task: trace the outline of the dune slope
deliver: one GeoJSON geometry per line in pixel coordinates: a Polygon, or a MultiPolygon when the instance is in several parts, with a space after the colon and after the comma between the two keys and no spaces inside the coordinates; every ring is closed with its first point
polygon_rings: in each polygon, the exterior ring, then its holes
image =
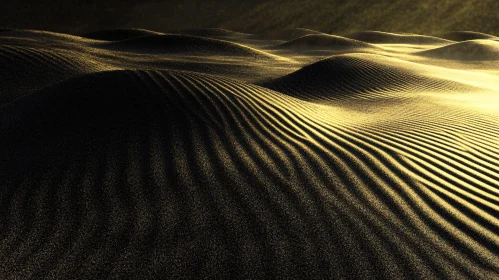
{"type": "Polygon", "coordinates": [[[107,44],[103,47],[115,50],[151,53],[166,53],[195,54],[229,56],[246,56],[265,59],[273,58],[272,56],[261,51],[235,43],[227,41],[196,36],[186,35],[169,34],[167,35],[154,35],[138,37],[107,44]]]}
{"type": "Polygon", "coordinates": [[[423,51],[418,54],[435,58],[461,60],[465,61],[470,60],[480,61],[487,60],[499,60],[499,42],[492,40],[486,40],[483,39],[479,40],[473,40],[465,41],[457,43],[434,49],[423,51]]]}
{"type": "Polygon", "coordinates": [[[478,32],[470,31],[453,31],[451,32],[447,32],[442,35],[442,37],[450,40],[457,41],[477,40],[482,39],[497,39],[497,37],[492,35],[478,32]]]}
{"type": "Polygon", "coordinates": [[[291,50],[307,52],[307,51],[320,50],[344,50],[346,49],[350,51],[354,49],[370,48],[374,48],[374,46],[363,42],[351,39],[338,36],[323,34],[314,34],[310,35],[306,35],[275,46],[271,49],[291,50]]]}
{"type": "Polygon", "coordinates": [[[349,38],[370,43],[383,43],[390,44],[388,43],[401,44],[445,44],[452,43],[452,41],[436,37],[415,34],[393,33],[377,31],[364,31],[360,32],[356,32],[347,36],[349,38]]]}
{"type": "Polygon", "coordinates": [[[114,41],[118,41],[130,39],[138,37],[147,36],[157,35],[161,35],[162,33],[149,30],[141,29],[127,28],[129,29],[118,29],[102,30],[84,34],[82,37],[98,40],[114,41]]]}
{"type": "Polygon", "coordinates": [[[416,92],[434,92],[473,91],[473,88],[459,83],[430,77],[424,73],[418,72],[413,64],[374,54],[353,53],[353,54],[338,55],[327,58],[305,67],[288,75],[270,81],[266,81],[262,85],[268,88],[282,92],[305,100],[319,102],[332,102],[336,100],[368,99],[375,101],[384,101],[388,98],[402,99],[414,97],[410,94],[416,92]]]}

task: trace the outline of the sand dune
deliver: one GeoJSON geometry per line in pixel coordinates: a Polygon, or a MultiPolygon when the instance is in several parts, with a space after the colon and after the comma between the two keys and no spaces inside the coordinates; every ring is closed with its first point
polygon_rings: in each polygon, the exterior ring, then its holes
{"type": "Polygon", "coordinates": [[[323,34],[323,33],[318,31],[302,28],[291,28],[287,29],[273,31],[270,31],[258,34],[253,35],[253,37],[255,37],[265,39],[275,39],[288,41],[291,40],[308,35],[314,35],[323,34]]]}
{"type": "Polygon", "coordinates": [[[242,33],[220,28],[203,28],[205,29],[200,29],[184,30],[180,31],[181,33],[191,35],[207,37],[247,37],[252,35],[250,34],[242,33]]]}
{"type": "Polygon", "coordinates": [[[157,53],[172,53],[195,54],[230,56],[246,56],[258,58],[273,58],[272,56],[258,50],[238,44],[227,41],[195,36],[171,34],[164,35],[155,35],[139,37],[108,44],[107,46],[112,49],[136,52],[157,53]]]}
{"type": "Polygon", "coordinates": [[[452,43],[452,41],[445,39],[436,37],[421,35],[413,34],[393,33],[377,31],[364,31],[351,34],[346,37],[369,43],[380,43],[407,44],[445,44],[452,43]]]}
{"type": "Polygon", "coordinates": [[[10,45],[0,45],[0,63],[3,65],[0,68],[0,75],[6,79],[2,79],[2,93],[0,96],[0,105],[12,100],[56,82],[64,80],[83,73],[95,72],[108,69],[110,66],[94,63],[92,60],[92,55],[66,50],[52,50],[45,48],[30,47],[10,45]],[[19,81],[23,81],[21,85],[19,81]]]}
{"type": "Polygon", "coordinates": [[[499,60],[499,42],[492,40],[486,40],[482,39],[480,40],[471,40],[457,43],[434,49],[423,51],[418,54],[422,55],[435,58],[447,59],[462,60],[479,60],[477,61],[486,60],[499,60]]]}
{"type": "Polygon", "coordinates": [[[416,67],[412,63],[407,63],[391,58],[378,55],[353,53],[345,55],[338,55],[322,60],[283,77],[264,83],[264,86],[305,100],[327,102],[338,100],[363,99],[386,102],[385,98],[406,99],[412,92],[430,92],[475,91],[472,87],[443,79],[431,78],[425,73],[418,72],[416,67]]]}
{"type": "Polygon", "coordinates": [[[317,50],[328,50],[332,51],[339,50],[346,50],[353,51],[353,49],[370,48],[375,48],[373,45],[359,41],[339,36],[323,34],[314,34],[310,35],[307,35],[275,46],[271,49],[292,50],[302,52],[307,52],[317,50]]]}
{"type": "Polygon", "coordinates": [[[118,29],[102,30],[85,34],[81,36],[91,39],[99,40],[114,41],[118,41],[130,39],[138,37],[156,35],[162,35],[162,33],[149,30],[141,29],[130,28],[126,29],[118,29]]]}
{"type": "Polygon", "coordinates": [[[497,39],[497,37],[496,36],[478,32],[470,31],[451,31],[453,32],[448,32],[443,34],[442,37],[450,40],[457,41],[477,40],[482,39],[497,39]]]}
{"type": "Polygon", "coordinates": [[[12,29],[2,32],[0,37],[3,44],[7,44],[11,43],[5,40],[16,40],[15,44],[22,44],[22,42],[28,42],[31,44],[30,46],[36,45],[43,42],[44,43],[55,42],[53,43],[70,42],[75,43],[82,44],[84,40],[89,41],[88,39],[78,36],[47,31],[24,29],[12,29]]]}
{"type": "Polygon", "coordinates": [[[196,35],[152,34],[143,30],[98,31],[88,38],[32,31],[1,32],[0,39],[0,132],[0,279],[83,279],[248,278],[329,279],[493,279],[499,277],[499,171],[499,112],[497,105],[499,77],[496,71],[467,69],[467,59],[494,57],[496,41],[482,40],[457,43],[426,36],[366,32],[356,40],[330,35],[316,35],[300,28],[284,46],[305,48],[302,54],[261,47],[275,39],[248,34],[261,43],[248,46],[236,43],[238,34],[220,30],[196,35]],[[327,50],[343,45],[348,53],[325,57],[305,51],[318,45],[327,50]],[[370,47],[372,53],[357,53],[355,45],[370,47]],[[475,51],[472,57],[462,56],[470,46],[475,51]],[[461,56],[460,70],[453,62],[461,56]],[[223,33],[227,40],[212,39],[223,33]]]}

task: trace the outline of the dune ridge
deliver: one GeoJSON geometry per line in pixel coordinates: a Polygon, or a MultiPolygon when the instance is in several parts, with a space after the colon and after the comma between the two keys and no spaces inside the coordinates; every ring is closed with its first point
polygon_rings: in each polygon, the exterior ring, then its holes
{"type": "MultiPolygon", "coordinates": [[[[444,60],[439,67],[426,65],[435,58],[420,54],[420,50],[439,52],[440,44],[414,42],[415,52],[391,52],[373,43],[373,54],[355,52],[325,57],[315,54],[279,54],[289,60],[274,60],[272,51],[208,38],[183,35],[148,35],[112,42],[96,41],[37,33],[46,39],[29,41],[29,37],[0,41],[0,80],[2,84],[0,114],[0,279],[192,278],[387,279],[493,279],[499,277],[499,211],[499,132],[497,107],[490,106],[497,98],[499,82],[493,71],[468,71],[465,60],[448,70],[444,60]],[[457,74],[489,84],[487,88],[453,77],[457,74]],[[178,70],[180,62],[190,71],[178,70]]],[[[446,45],[451,53],[457,43],[446,45]]],[[[406,40],[399,48],[409,48],[406,40]]]]}
{"type": "Polygon", "coordinates": [[[129,28],[127,29],[119,29],[101,30],[89,33],[86,33],[80,36],[87,38],[98,40],[115,41],[119,41],[145,36],[160,35],[164,34],[159,32],[143,29],[129,28]]]}
{"type": "Polygon", "coordinates": [[[466,41],[470,40],[489,39],[497,39],[497,37],[493,35],[478,32],[470,31],[452,31],[450,32],[444,33],[442,36],[443,38],[455,41],[466,41]]]}
{"type": "Polygon", "coordinates": [[[107,47],[119,50],[129,50],[133,52],[165,53],[206,54],[229,56],[246,56],[267,59],[275,57],[271,55],[259,50],[239,44],[227,41],[196,36],[186,35],[168,34],[166,35],[154,35],[138,37],[107,44],[107,47]]]}
{"type": "Polygon", "coordinates": [[[386,32],[378,31],[361,31],[349,35],[346,37],[353,39],[369,43],[383,43],[387,44],[391,43],[400,44],[445,44],[452,43],[453,41],[441,38],[430,36],[413,34],[395,33],[386,32]]]}
{"type": "Polygon", "coordinates": [[[478,61],[485,60],[499,60],[499,42],[492,40],[479,39],[481,40],[469,40],[457,43],[434,49],[419,52],[420,55],[429,56],[429,57],[445,59],[464,60],[474,60],[478,61]]]}
{"type": "Polygon", "coordinates": [[[404,99],[412,92],[451,92],[460,90],[473,91],[472,87],[450,81],[429,77],[423,73],[419,73],[413,69],[414,65],[408,64],[401,64],[395,59],[373,54],[354,53],[350,54],[332,56],[310,65],[288,75],[263,83],[262,86],[309,101],[331,102],[344,100],[359,99],[367,100],[404,99]]]}
{"type": "Polygon", "coordinates": [[[237,32],[225,29],[219,28],[202,28],[204,29],[199,29],[183,30],[179,31],[180,33],[185,34],[197,36],[210,37],[247,37],[252,35],[253,34],[237,32]]]}
{"type": "Polygon", "coordinates": [[[373,45],[359,41],[339,36],[323,34],[313,34],[311,35],[306,35],[278,45],[272,47],[272,49],[293,50],[306,52],[316,50],[342,50],[347,49],[352,52],[356,48],[375,48],[373,45]]]}
{"type": "Polygon", "coordinates": [[[261,39],[269,38],[283,40],[287,41],[299,38],[308,35],[314,35],[325,34],[319,31],[302,28],[286,28],[288,29],[270,31],[261,33],[259,34],[254,34],[253,36],[257,38],[263,38],[261,39]]]}

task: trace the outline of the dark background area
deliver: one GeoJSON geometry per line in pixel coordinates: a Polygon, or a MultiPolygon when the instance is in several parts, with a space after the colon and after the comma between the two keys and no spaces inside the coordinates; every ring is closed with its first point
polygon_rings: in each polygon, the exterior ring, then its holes
{"type": "Polygon", "coordinates": [[[299,27],[308,28],[330,33],[343,34],[361,30],[375,30],[432,34],[453,30],[470,30],[496,34],[499,27],[499,1],[493,0],[442,0],[438,1],[430,0],[381,0],[377,1],[361,0],[312,0],[308,1],[296,0],[223,0],[219,1],[207,0],[168,0],[122,1],[114,0],[108,1],[56,0],[52,1],[18,0],[4,0],[0,12],[0,27],[38,29],[77,34],[104,29],[132,27],[160,31],[212,27],[219,27],[238,31],[255,33],[278,29],[299,27]]]}

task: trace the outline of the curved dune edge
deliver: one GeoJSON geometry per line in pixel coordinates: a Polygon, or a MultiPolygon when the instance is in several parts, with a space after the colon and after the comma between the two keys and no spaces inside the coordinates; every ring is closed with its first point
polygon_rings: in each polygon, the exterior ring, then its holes
{"type": "Polygon", "coordinates": [[[260,50],[245,46],[240,44],[222,40],[196,36],[188,35],[168,34],[162,35],[155,35],[139,37],[106,44],[101,46],[115,50],[119,50],[133,52],[160,53],[198,54],[207,54],[223,56],[244,56],[265,59],[278,59],[278,56],[273,55],[260,50]]]}
{"type": "Polygon", "coordinates": [[[8,45],[0,45],[0,62],[3,67],[0,67],[0,76],[5,78],[2,82],[2,93],[0,96],[0,105],[6,103],[49,85],[65,80],[78,75],[95,72],[116,69],[117,67],[102,61],[97,62],[96,57],[91,54],[68,50],[67,48],[56,50],[45,48],[30,47],[23,44],[22,46],[8,45]]]}
{"type": "Polygon", "coordinates": [[[101,30],[81,35],[83,37],[96,40],[115,41],[120,41],[139,37],[155,35],[163,35],[164,33],[143,29],[129,28],[127,29],[119,29],[101,30]]]}
{"type": "Polygon", "coordinates": [[[430,77],[423,72],[418,72],[414,65],[395,59],[373,54],[353,53],[355,54],[336,55],[307,66],[291,74],[269,81],[264,82],[262,86],[288,94],[309,101],[317,101],[322,103],[339,102],[358,99],[366,100],[403,99],[409,97],[411,93],[426,92],[476,91],[480,89],[452,81],[430,77]]]}
{"type": "Polygon", "coordinates": [[[312,34],[303,36],[272,47],[271,49],[282,50],[308,51],[319,50],[339,50],[348,49],[352,50],[356,48],[377,48],[370,44],[355,40],[339,36],[323,34],[312,34]]]}
{"type": "Polygon", "coordinates": [[[258,34],[254,34],[253,37],[257,38],[261,38],[263,39],[268,38],[288,41],[291,40],[308,35],[312,35],[325,34],[323,32],[302,28],[290,28],[288,29],[271,31],[258,34]]]}
{"type": "Polygon", "coordinates": [[[485,40],[473,40],[465,41],[430,50],[419,52],[416,54],[428,57],[445,59],[462,60],[462,61],[471,60],[479,61],[486,60],[499,60],[499,42],[491,40],[485,40]]]}
{"type": "MultiPolygon", "coordinates": [[[[133,39],[139,46],[127,47],[127,52],[103,46],[111,43],[30,31],[0,41],[0,78],[1,85],[23,85],[16,98],[0,105],[0,226],[0,276],[7,279],[184,278],[277,278],[326,279],[330,278],[423,279],[493,279],[498,277],[499,179],[498,109],[493,107],[495,73],[462,68],[454,69],[425,65],[431,58],[409,52],[376,54],[350,53],[324,58],[311,54],[308,65],[251,59],[251,55],[229,56],[232,44],[213,43],[226,49],[214,51],[210,40],[196,38],[200,48],[214,53],[149,53],[140,51],[144,37],[133,39]],[[251,67],[268,79],[260,86],[230,77],[251,67]],[[486,88],[466,86],[468,79],[492,83],[486,88]],[[192,71],[167,70],[186,62],[192,71]]],[[[441,45],[414,43],[414,49],[438,50],[441,45]]],[[[284,57],[294,62],[308,56],[291,54],[284,57]]],[[[165,41],[153,39],[151,43],[163,48],[165,41]]]]}
{"type": "Polygon", "coordinates": [[[179,33],[189,35],[199,36],[206,37],[229,37],[233,36],[240,37],[246,37],[251,36],[254,34],[244,33],[238,32],[221,28],[204,28],[202,29],[197,29],[183,30],[179,31],[179,33]]]}
{"type": "Polygon", "coordinates": [[[431,36],[412,34],[407,34],[393,33],[378,31],[362,31],[351,34],[346,37],[368,43],[403,44],[446,44],[453,43],[453,41],[441,38],[431,36]]]}
{"type": "Polygon", "coordinates": [[[443,38],[455,41],[480,40],[478,39],[497,39],[498,37],[489,34],[471,31],[452,31],[442,34],[441,37],[443,38]]]}

